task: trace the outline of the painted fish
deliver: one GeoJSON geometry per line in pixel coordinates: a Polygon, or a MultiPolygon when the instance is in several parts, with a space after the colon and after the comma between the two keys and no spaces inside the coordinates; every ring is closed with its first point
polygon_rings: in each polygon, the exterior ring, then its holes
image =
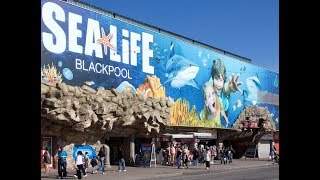
{"type": "Polygon", "coordinates": [[[93,82],[95,81],[87,81],[84,83],[90,86],[96,83],[93,82]]]}
{"type": "Polygon", "coordinates": [[[136,93],[136,90],[134,86],[132,85],[127,81],[122,81],[124,82],[120,82],[122,83],[115,89],[119,92],[125,92],[127,89],[128,88],[134,93],[136,93]]]}
{"type": "Polygon", "coordinates": [[[264,96],[267,93],[261,90],[262,89],[261,84],[259,80],[256,76],[251,76],[246,79],[246,81],[248,92],[246,95],[245,100],[247,101],[251,101],[253,105],[255,105],[260,102],[259,99],[259,98],[264,96]]]}

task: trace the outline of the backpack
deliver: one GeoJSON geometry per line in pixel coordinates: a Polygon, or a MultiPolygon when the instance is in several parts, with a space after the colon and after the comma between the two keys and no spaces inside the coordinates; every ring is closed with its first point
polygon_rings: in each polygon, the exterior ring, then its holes
{"type": "Polygon", "coordinates": [[[194,156],[199,157],[199,153],[196,149],[195,154],[196,155],[194,156]]]}
{"type": "Polygon", "coordinates": [[[180,157],[182,153],[180,152],[182,151],[178,150],[177,155],[177,157],[180,157]]]}
{"type": "Polygon", "coordinates": [[[91,166],[94,167],[97,165],[97,160],[96,159],[92,159],[90,162],[91,166]]]}

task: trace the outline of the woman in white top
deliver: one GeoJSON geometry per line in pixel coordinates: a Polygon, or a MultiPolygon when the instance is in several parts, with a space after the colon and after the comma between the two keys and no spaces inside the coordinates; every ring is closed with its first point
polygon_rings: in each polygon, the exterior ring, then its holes
{"type": "Polygon", "coordinates": [[[77,172],[76,176],[77,176],[78,179],[82,179],[81,175],[81,171],[82,171],[84,175],[83,177],[87,177],[83,163],[84,162],[83,157],[84,159],[82,151],[78,151],[77,153],[76,162],[75,160],[75,165],[77,172]]]}

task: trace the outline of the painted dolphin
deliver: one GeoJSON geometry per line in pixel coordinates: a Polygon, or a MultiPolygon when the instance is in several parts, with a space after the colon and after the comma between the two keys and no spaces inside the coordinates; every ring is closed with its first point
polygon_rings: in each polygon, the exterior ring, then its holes
{"type": "Polygon", "coordinates": [[[170,56],[166,64],[165,68],[166,72],[165,77],[167,77],[167,79],[163,84],[163,85],[169,82],[171,82],[171,86],[175,88],[180,88],[186,85],[189,85],[198,89],[200,89],[194,80],[199,70],[199,66],[182,56],[175,54],[174,49],[173,43],[171,41],[170,50],[170,56]]]}
{"type": "Polygon", "coordinates": [[[262,89],[261,84],[259,80],[256,76],[251,76],[246,79],[246,81],[248,92],[245,97],[246,101],[251,101],[253,105],[257,105],[256,104],[263,101],[263,96],[268,92],[262,91],[262,89]]]}

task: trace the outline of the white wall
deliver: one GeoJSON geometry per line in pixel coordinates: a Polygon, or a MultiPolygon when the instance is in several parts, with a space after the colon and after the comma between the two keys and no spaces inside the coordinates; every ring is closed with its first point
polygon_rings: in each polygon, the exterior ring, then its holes
{"type": "Polygon", "coordinates": [[[270,140],[260,140],[260,142],[258,144],[258,155],[259,159],[269,158],[267,157],[269,157],[270,147],[270,140]]]}

